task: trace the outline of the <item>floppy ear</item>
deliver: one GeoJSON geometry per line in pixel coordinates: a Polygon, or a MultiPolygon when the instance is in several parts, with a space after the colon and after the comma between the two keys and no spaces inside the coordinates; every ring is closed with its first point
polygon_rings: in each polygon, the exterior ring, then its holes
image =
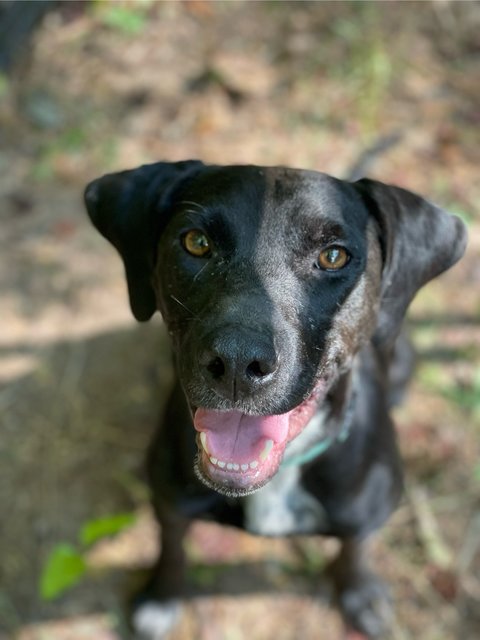
{"type": "Polygon", "coordinates": [[[87,211],[95,227],[113,244],[120,254],[124,263],[131,308],[136,319],[143,322],[151,318],[156,309],[156,300],[151,281],[154,265],[156,245],[161,231],[167,220],[164,214],[168,208],[174,190],[183,180],[197,172],[203,165],[199,160],[173,163],[161,162],[142,166],[137,169],[108,174],[88,184],[84,195],[87,211]]]}
{"type": "Polygon", "coordinates": [[[363,179],[354,183],[371,213],[377,220],[384,260],[380,308],[375,339],[382,343],[393,342],[400,330],[403,318],[408,306],[421,287],[457,262],[465,251],[467,236],[466,228],[461,220],[417,195],[406,190],[369,179],[363,179]]]}

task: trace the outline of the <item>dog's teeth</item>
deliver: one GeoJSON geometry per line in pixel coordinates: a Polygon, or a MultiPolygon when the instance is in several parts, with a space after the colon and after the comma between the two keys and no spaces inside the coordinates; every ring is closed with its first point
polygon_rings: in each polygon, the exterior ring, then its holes
{"type": "Polygon", "coordinates": [[[200,440],[203,447],[207,454],[209,453],[207,443],[207,438],[206,433],[202,431],[201,433],[200,431],[200,440]]]}
{"type": "Polygon", "coordinates": [[[264,448],[259,457],[261,461],[265,461],[268,456],[273,448],[274,444],[273,440],[269,439],[270,440],[266,440],[264,448]]]}
{"type": "MultiPolygon", "coordinates": [[[[251,469],[256,469],[260,463],[256,460],[249,463],[243,463],[241,464],[233,462],[227,462],[219,460],[213,456],[209,458],[209,459],[212,464],[222,469],[226,468],[227,470],[232,471],[241,471],[245,472],[251,469]]],[[[269,446],[267,450],[271,450],[272,446],[269,446]]]]}

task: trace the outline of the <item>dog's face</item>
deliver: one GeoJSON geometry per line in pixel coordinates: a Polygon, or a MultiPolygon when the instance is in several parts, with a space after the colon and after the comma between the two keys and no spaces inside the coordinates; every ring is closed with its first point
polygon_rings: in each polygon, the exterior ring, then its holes
{"type": "Polygon", "coordinates": [[[287,442],[300,432],[338,375],[349,367],[353,355],[375,327],[381,272],[380,248],[372,220],[356,191],[325,175],[282,169],[261,169],[254,167],[206,168],[176,192],[171,219],[160,237],[154,280],[158,304],[169,329],[174,346],[179,375],[194,416],[194,423],[199,433],[200,455],[196,467],[203,478],[221,490],[248,491],[265,483],[277,470],[287,442]]]}
{"type": "Polygon", "coordinates": [[[287,443],[301,432],[332,386],[349,370],[355,354],[370,337],[386,344],[396,337],[405,309],[418,288],[460,258],[464,243],[464,229],[457,220],[408,192],[368,181],[350,184],[316,172],[248,166],[219,167],[190,162],[172,164],[162,163],[107,176],[89,185],[86,194],[87,207],[96,226],[119,250],[125,262],[132,308],[138,319],[147,319],[157,307],[162,313],[172,340],[179,376],[192,411],[199,452],[196,464],[197,475],[209,486],[229,495],[243,495],[263,486],[278,470],[287,443]]]}
{"type": "Polygon", "coordinates": [[[282,169],[261,169],[253,167],[206,168],[177,192],[171,218],[160,238],[154,275],[154,286],[159,308],[170,330],[178,360],[179,373],[190,402],[197,406],[224,411],[237,410],[247,414],[279,414],[290,410],[312,393],[315,383],[335,377],[358,347],[358,343],[374,329],[381,274],[381,255],[375,225],[354,189],[346,190],[342,183],[322,174],[282,169]],[[349,309],[349,320],[342,324],[344,305],[349,309]],[[333,325],[336,332],[328,336],[333,325]]]}

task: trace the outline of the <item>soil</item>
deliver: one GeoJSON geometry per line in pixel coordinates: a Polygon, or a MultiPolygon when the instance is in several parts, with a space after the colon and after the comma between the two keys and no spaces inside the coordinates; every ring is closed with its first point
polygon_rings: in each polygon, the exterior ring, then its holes
{"type": "MultiPolygon", "coordinates": [[[[460,215],[469,226],[470,244],[463,262],[419,294],[410,312],[410,328],[418,350],[418,371],[408,399],[395,416],[407,474],[407,491],[402,505],[372,544],[374,561],[389,582],[396,612],[391,639],[472,640],[480,636],[480,471],[479,456],[480,412],[480,232],[478,164],[480,158],[479,59],[480,6],[477,2],[390,3],[200,2],[59,3],[48,13],[8,76],[0,76],[0,207],[2,226],[0,237],[0,514],[0,637],[24,640],[113,640],[128,636],[123,604],[158,551],[158,532],[150,511],[143,470],[144,455],[171,384],[170,352],[160,318],[139,326],[130,315],[120,259],[88,223],[82,204],[82,186],[102,173],[161,159],[202,158],[205,162],[276,164],[306,167],[344,176],[367,148],[393,136],[397,139],[366,168],[372,177],[417,191],[460,215]],[[87,555],[89,574],[51,603],[40,597],[39,582],[47,557],[60,542],[77,545],[81,526],[97,517],[134,511],[137,523],[120,534],[96,544],[87,555]]],[[[320,572],[337,547],[334,540],[265,540],[206,524],[195,524],[186,543],[196,595],[189,600],[171,639],[341,639],[345,635],[320,572]]]]}

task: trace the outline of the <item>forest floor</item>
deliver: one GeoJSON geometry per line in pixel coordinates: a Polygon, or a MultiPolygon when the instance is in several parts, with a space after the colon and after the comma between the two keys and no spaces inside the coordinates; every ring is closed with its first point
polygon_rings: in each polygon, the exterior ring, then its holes
{"type": "MultiPolygon", "coordinates": [[[[462,262],[419,294],[410,312],[410,327],[418,352],[418,369],[405,405],[395,413],[408,487],[400,508],[373,542],[373,559],[390,585],[396,613],[390,638],[394,640],[474,640],[480,636],[480,322],[480,202],[479,7],[478,3],[313,3],[183,2],[64,3],[48,14],[10,75],[0,78],[0,308],[0,637],[22,640],[113,640],[127,636],[123,606],[140,573],[155,561],[158,533],[150,511],[142,461],[171,382],[170,355],[160,319],[139,326],[131,319],[120,260],[88,223],[82,205],[82,186],[101,173],[161,159],[200,158],[208,162],[278,164],[322,170],[342,177],[367,147],[393,135],[399,138],[369,169],[369,176],[419,192],[462,217],[469,227],[470,245],[462,262]],[[41,596],[39,582],[48,557],[64,543],[80,552],[89,569],[78,584],[50,601],[41,596]],[[136,522],[119,534],[82,549],[78,539],[82,527],[100,517],[133,512],[136,522]]],[[[186,545],[197,595],[188,602],[170,640],[286,640],[341,639],[344,634],[320,571],[337,547],[332,539],[264,540],[208,524],[195,524],[186,545]]]]}

